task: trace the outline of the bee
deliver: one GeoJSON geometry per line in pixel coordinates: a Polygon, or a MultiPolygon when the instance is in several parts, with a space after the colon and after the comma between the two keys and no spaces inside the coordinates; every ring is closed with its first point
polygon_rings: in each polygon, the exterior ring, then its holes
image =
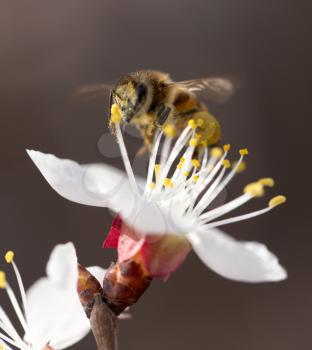
{"type": "MultiPolygon", "coordinates": [[[[111,88],[110,95],[110,106],[117,105],[122,118],[122,122],[135,126],[141,134],[146,148],[151,151],[154,135],[156,130],[164,129],[169,125],[175,129],[177,135],[182,131],[190,120],[199,121],[197,127],[196,132],[203,145],[214,145],[218,143],[221,137],[221,128],[219,122],[208,110],[206,106],[197,96],[200,91],[205,92],[206,96],[217,101],[222,102],[232,94],[234,90],[234,85],[232,81],[228,79],[216,77],[211,77],[185,81],[175,82],[170,78],[169,74],[158,71],[148,70],[141,70],[126,75],[120,78],[115,86],[111,88]]],[[[81,87],[80,92],[90,92],[96,93],[109,87],[100,83],[99,85],[81,87]]],[[[110,127],[113,132],[114,125],[110,122],[110,127]]]]}

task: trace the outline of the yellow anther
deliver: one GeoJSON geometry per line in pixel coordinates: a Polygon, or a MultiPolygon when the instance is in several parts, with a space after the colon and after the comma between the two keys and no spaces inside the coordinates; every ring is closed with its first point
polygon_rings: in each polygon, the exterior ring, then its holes
{"type": "Polygon", "coordinates": [[[261,197],[264,193],[264,189],[263,185],[259,182],[253,182],[255,183],[251,183],[244,187],[244,193],[248,194],[254,197],[261,197]]]}
{"type": "Polygon", "coordinates": [[[188,177],[190,173],[187,171],[185,171],[184,174],[185,177],[188,177]]]}
{"type": "Polygon", "coordinates": [[[239,150],[239,154],[242,156],[248,155],[248,153],[249,153],[247,148],[243,149],[241,149],[239,150]]]}
{"type": "Polygon", "coordinates": [[[159,175],[161,166],[159,165],[161,164],[155,164],[154,168],[156,177],[159,175]]]}
{"type": "Polygon", "coordinates": [[[1,289],[6,288],[7,283],[6,279],[6,275],[5,272],[1,271],[0,272],[0,287],[1,289]]]}
{"type": "Polygon", "coordinates": [[[166,178],[164,181],[164,186],[167,187],[173,188],[174,186],[174,185],[171,180],[170,178],[166,178]]]}
{"type": "Polygon", "coordinates": [[[175,126],[171,124],[168,124],[164,126],[163,130],[166,136],[172,138],[176,136],[176,130],[175,126]]]}
{"type": "Polygon", "coordinates": [[[185,159],[186,158],[182,157],[181,156],[180,161],[177,166],[177,168],[181,170],[185,161],[185,159]]]}
{"type": "Polygon", "coordinates": [[[193,138],[189,141],[189,145],[192,147],[196,147],[197,146],[199,141],[197,140],[199,139],[193,138]]]}
{"type": "Polygon", "coordinates": [[[202,127],[204,124],[204,120],[202,118],[198,118],[196,121],[198,127],[202,127]]]}
{"type": "Polygon", "coordinates": [[[200,162],[196,159],[192,159],[192,164],[194,168],[199,169],[200,165],[200,162]]]}
{"type": "Polygon", "coordinates": [[[199,180],[199,176],[195,175],[193,177],[193,181],[196,182],[199,180]]]}
{"type": "Polygon", "coordinates": [[[262,178],[257,181],[260,182],[263,186],[272,187],[274,186],[274,180],[271,178],[262,178]]]}
{"type": "Polygon", "coordinates": [[[8,251],[5,255],[5,259],[7,263],[11,263],[13,261],[14,257],[14,252],[12,251],[8,251]]]}
{"type": "Polygon", "coordinates": [[[121,121],[122,117],[118,106],[116,105],[118,104],[113,104],[111,107],[111,122],[115,123],[119,123],[121,121]]]}
{"type": "Polygon", "coordinates": [[[197,124],[194,119],[190,119],[188,122],[188,125],[193,129],[195,129],[197,126],[197,124]]]}
{"type": "Polygon", "coordinates": [[[231,164],[229,160],[228,159],[224,159],[222,163],[222,164],[225,168],[226,169],[230,168],[231,166],[231,164]]]}
{"type": "MultiPolygon", "coordinates": [[[[237,173],[241,173],[246,170],[246,166],[247,167],[245,162],[243,161],[241,161],[237,169],[237,173]]],[[[237,161],[234,161],[232,164],[233,169],[235,166],[236,168],[237,162],[237,161]]]]}
{"type": "Polygon", "coordinates": [[[151,189],[155,189],[156,187],[156,183],[153,182],[149,184],[149,188],[151,189]]]}
{"type": "Polygon", "coordinates": [[[269,202],[269,207],[272,208],[273,208],[286,202],[286,197],[282,195],[280,195],[273,197],[269,202]]]}
{"type": "Polygon", "coordinates": [[[229,145],[231,144],[226,144],[223,146],[224,152],[228,152],[229,151],[231,146],[229,145]]]}
{"type": "Polygon", "coordinates": [[[214,158],[219,159],[222,155],[223,153],[221,148],[219,147],[216,147],[212,148],[211,152],[211,156],[214,158]]]}

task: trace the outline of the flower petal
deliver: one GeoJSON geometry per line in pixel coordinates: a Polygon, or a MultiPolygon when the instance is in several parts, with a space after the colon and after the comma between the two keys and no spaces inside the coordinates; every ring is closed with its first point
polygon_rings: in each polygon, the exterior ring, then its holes
{"type": "Polygon", "coordinates": [[[80,303],[76,290],[77,276],[77,259],[74,247],[72,243],[62,245],[58,245],[53,251],[47,266],[47,271],[48,277],[44,277],[34,283],[27,292],[28,309],[27,318],[29,327],[29,331],[24,338],[35,346],[39,348],[49,342],[55,350],[60,349],[73,344],[87,334],[90,328],[89,322],[80,303]]]}
{"type": "Polygon", "coordinates": [[[59,194],[70,201],[76,202],[87,205],[105,207],[109,207],[114,210],[120,211],[120,204],[131,201],[133,197],[133,193],[128,182],[127,178],[123,172],[111,166],[102,164],[98,164],[80,165],[72,160],[64,159],[60,159],[51,154],[45,154],[38,151],[27,150],[28,154],[52,188],[59,194]]]}
{"type": "Polygon", "coordinates": [[[63,287],[70,288],[76,288],[77,278],[78,278],[77,265],[77,260],[76,251],[73,243],[69,242],[69,243],[57,245],[52,251],[46,267],[46,272],[49,279],[53,283],[58,284],[63,287]]]}
{"type": "Polygon", "coordinates": [[[238,241],[218,229],[210,229],[206,232],[191,233],[187,236],[192,244],[194,250],[204,263],[214,271],[224,277],[232,280],[246,282],[266,282],[283,280],[287,277],[287,273],[284,268],[280,265],[276,256],[268,250],[266,246],[260,243],[256,242],[238,241]]]}
{"type": "Polygon", "coordinates": [[[106,269],[104,269],[100,267],[96,266],[91,266],[93,267],[87,267],[87,269],[99,282],[102,286],[104,278],[106,273],[106,269]]]}

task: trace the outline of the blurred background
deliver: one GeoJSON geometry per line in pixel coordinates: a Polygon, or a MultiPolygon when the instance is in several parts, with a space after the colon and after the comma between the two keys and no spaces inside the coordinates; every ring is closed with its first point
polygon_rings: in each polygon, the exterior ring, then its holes
{"type": "MultiPolygon", "coordinates": [[[[157,280],[132,310],[133,320],[120,322],[119,335],[120,349],[206,349],[273,350],[310,349],[312,318],[311,236],[310,187],[310,160],[306,153],[311,147],[311,106],[312,54],[311,33],[312,7],[310,1],[280,0],[175,0],[167,1],[131,0],[127,1],[97,0],[37,1],[2,0],[0,15],[1,71],[0,162],[1,255],[8,249],[14,249],[27,287],[43,274],[48,256],[55,243],[74,241],[82,264],[106,266],[115,259],[115,251],[101,250],[101,244],[110,227],[112,216],[106,209],[88,207],[65,201],[50,188],[25,153],[27,147],[84,162],[104,161],[122,167],[120,159],[109,157],[116,154],[116,146],[107,134],[107,98],[86,103],[72,97],[71,93],[78,85],[105,82],[115,82],[122,74],[139,69],[159,69],[170,73],[174,79],[181,80],[219,74],[240,76],[242,83],[234,97],[225,105],[209,105],[223,125],[223,140],[237,148],[249,147],[248,170],[233,181],[227,194],[231,198],[239,194],[244,184],[265,176],[272,176],[278,183],[267,197],[259,200],[249,207],[262,207],[272,194],[285,193],[289,203],[267,215],[245,222],[224,227],[225,231],[238,238],[264,242],[276,253],[289,273],[289,279],[281,283],[255,285],[231,282],[216,275],[205,267],[194,254],[166,283],[157,280]]],[[[95,349],[93,337],[88,335],[75,349],[95,349]]],[[[128,136],[129,147],[135,152],[142,143],[138,138],[128,136]]]]}

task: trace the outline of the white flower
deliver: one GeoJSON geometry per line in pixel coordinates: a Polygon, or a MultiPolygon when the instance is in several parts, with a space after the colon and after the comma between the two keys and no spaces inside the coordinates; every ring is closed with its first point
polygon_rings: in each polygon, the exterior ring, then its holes
{"type": "Polygon", "coordinates": [[[225,144],[223,152],[220,148],[215,148],[208,152],[207,147],[199,148],[204,151],[200,159],[193,159],[198,141],[196,130],[197,124],[192,120],[175,142],[169,137],[163,139],[165,131],[156,136],[150,157],[146,180],[134,176],[117,118],[116,117],[115,130],[127,174],[109,165],[101,164],[80,165],[70,160],[59,159],[53,155],[28,150],[29,155],[53,189],[62,196],[72,201],[84,204],[110,208],[119,214],[126,223],[142,235],[176,234],[183,235],[191,244],[194,250],[206,265],[222,276],[234,280],[248,282],[280,281],[286,278],[287,274],[274,254],[269,251],[265,245],[255,242],[238,241],[216,228],[222,225],[248,219],[267,212],[285,201],[285,196],[274,197],[265,208],[254,212],[226,219],[218,219],[254,198],[263,195],[265,186],[273,186],[273,179],[265,178],[246,186],[243,194],[227,203],[216,208],[211,208],[211,204],[214,200],[229,183],[242,165],[244,156],[249,152],[245,149],[240,150],[240,157],[235,166],[230,169],[230,162],[226,159],[230,146],[225,144]],[[178,158],[182,151],[184,156],[178,158]]]}
{"type": "MultiPolygon", "coordinates": [[[[20,336],[1,306],[0,307],[0,348],[9,349],[10,344],[22,350],[43,350],[46,346],[54,350],[63,349],[72,345],[82,339],[90,331],[90,324],[80,303],[76,288],[78,275],[76,251],[72,243],[58,245],[53,249],[46,268],[47,277],[42,278],[37,281],[25,292],[19,271],[13,259],[14,255],[12,251],[6,254],[6,259],[8,263],[12,263],[17,279],[22,301],[22,307],[18,302],[15,294],[6,279],[4,272],[0,271],[0,287],[5,289],[9,297],[13,307],[25,333],[24,337],[20,336]]],[[[99,267],[93,267],[87,268],[93,275],[101,281],[104,277],[105,271],[99,267]]]]}

